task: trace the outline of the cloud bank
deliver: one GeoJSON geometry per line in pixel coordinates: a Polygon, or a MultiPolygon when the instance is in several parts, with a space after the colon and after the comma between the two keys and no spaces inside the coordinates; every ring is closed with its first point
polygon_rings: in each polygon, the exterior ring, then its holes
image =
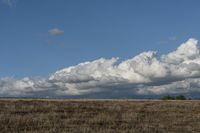
{"type": "Polygon", "coordinates": [[[196,93],[200,93],[200,52],[198,46],[198,41],[191,37],[189,40],[179,46],[176,50],[164,55],[158,56],[156,51],[150,51],[144,52],[130,59],[120,62],[119,62],[117,58],[106,59],[102,58],[89,62],[81,63],[75,66],[71,66],[61,70],[59,70],[47,78],[43,79],[31,78],[27,77],[22,79],[17,79],[9,77],[3,78],[0,79],[0,96],[4,96],[8,97],[12,96],[21,97],[74,97],[84,96],[88,97],[92,96],[100,98],[106,96],[107,98],[112,97],[138,96],[142,97],[169,94],[177,94],[186,93],[191,94],[196,93]]]}

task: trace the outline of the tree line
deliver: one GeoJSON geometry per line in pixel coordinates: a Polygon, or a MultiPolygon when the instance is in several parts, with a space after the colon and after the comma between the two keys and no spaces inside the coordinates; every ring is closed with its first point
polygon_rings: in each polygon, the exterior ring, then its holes
{"type": "Polygon", "coordinates": [[[166,95],[168,96],[164,96],[160,99],[165,100],[191,100],[189,97],[188,99],[183,95],[174,96],[166,95]]]}

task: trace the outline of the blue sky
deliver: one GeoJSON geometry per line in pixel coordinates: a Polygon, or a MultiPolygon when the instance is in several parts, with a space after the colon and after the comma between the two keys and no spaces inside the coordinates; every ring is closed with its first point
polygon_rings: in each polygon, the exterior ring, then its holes
{"type": "Polygon", "coordinates": [[[119,98],[126,97],[135,98],[158,97],[165,95],[187,94],[188,98],[200,95],[200,51],[198,41],[200,37],[199,27],[200,21],[200,1],[198,0],[140,0],[0,0],[0,97],[40,97],[103,98],[119,98]]]}
{"type": "Polygon", "coordinates": [[[17,0],[15,4],[9,5],[1,1],[0,8],[0,63],[1,77],[6,76],[24,77],[25,76],[47,76],[59,69],[85,61],[97,59],[101,57],[107,58],[118,57],[123,60],[132,57],[141,52],[151,50],[159,51],[159,53],[166,53],[176,48],[181,42],[185,41],[190,37],[200,38],[199,29],[200,20],[199,7],[200,1],[196,0],[185,0],[181,1],[167,0],[150,0],[152,1],[140,0],[81,0],[17,0]],[[64,34],[59,36],[52,36],[48,35],[48,31],[54,28],[58,28],[64,31],[64,34]]]}

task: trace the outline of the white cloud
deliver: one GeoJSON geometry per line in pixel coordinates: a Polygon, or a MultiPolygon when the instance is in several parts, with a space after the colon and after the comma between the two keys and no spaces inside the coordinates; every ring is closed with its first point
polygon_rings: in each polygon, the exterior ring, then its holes
{"type": "Polygon", "coordinates": [[[17,0],[1,0],[2,2],[3,3],[9,6],[10,7],[15,7],[17,2],[17,0]]]}
{"type": "Polygon", "coordinates": [[[63,35],[64,34],[64,30],[62,30],[58,28],[52,28],[54,29],[50,29],[48,32],[50,35],[55,36],[63,35]]]}
{"type": "Polygon", "coordinates": [[[165,62],[170,63],[178,63],[178,64],[185,61],[190,61],[195,59],[199,59],[199,50],[197,46],[198,42],[196,39],[190,38],[192,39],[190,39],[185,43],[181,44],[181,46],[177,48],[177,50],[168,54],[169,55],[163,55],[162,58],[165,62]]]}
{"type": "Polygon", "coordinates": [[[0,96],[45,96],[49,95],[54,96],[71,96],[93,94],[104,92],[108,95],[117,92],[119,96],[127,94],[140,95],[156,95],[172,93],[172,94],[179,93],[187,93],[200,92],[200,54],[198,46],[197,47],[198,41],[192,38],[186,42],[182,44],[174,51],[160,57],[157,57],[157,53],[153,51],[144,52],[130,59],[120,62],[119,63],[118,58],[114,58],[108,59],[101,58],[90,62],[86,62],[60,70],[51,75],[46,79],[36,79],[24,78],[19,80],[12,78],[4,78],[0,79],[0,96]]]}

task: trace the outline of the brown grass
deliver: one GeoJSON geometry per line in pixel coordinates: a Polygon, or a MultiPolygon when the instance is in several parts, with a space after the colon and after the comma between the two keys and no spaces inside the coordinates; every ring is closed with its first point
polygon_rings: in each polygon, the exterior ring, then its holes
{"type": "Polygon", "coordinates": [[[200,132],[200,101],[125,101],[88,101],[55,100],[0,100],[0,133],[12,133],[16,132],[33,133],[64,133],[68,132],[77,133],[81,132],[90,133],[116,133],[129,132],[146,133],[150,132],[157,133],[164,133],[177,132],[181,133],[192,132],[200,132]]]}

